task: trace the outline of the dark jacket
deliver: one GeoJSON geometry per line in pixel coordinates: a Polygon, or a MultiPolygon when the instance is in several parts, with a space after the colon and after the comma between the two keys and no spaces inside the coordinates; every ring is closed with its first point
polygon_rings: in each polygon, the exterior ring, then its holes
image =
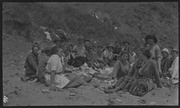
{"type": "Polygon", "coordinates": [[[37,67],[38,69],[38,55],[36,55],[31,52],[30,52],[26,58],[24,67],[25,69],[25,74],[28,75],[32,75],[36,74],[37,69],[36,71],[37,67]]]}

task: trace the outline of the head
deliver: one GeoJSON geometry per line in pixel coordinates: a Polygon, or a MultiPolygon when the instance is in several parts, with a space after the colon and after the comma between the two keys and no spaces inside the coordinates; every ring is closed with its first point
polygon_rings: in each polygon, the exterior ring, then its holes
{"type": "Polygon", "coordinates": [[[51,55],[56,54],[60,56],[63,52],[62,48],[58,47],[59,46],[54,46],[51,50],[51,55]]]}
{"type": "Polygon", "coordinates": [[[120,47],[121,45],[119,41],[116,41],[115,44],[116,47],[120,47]]]}
{"type": "Polygon", "coordinates": [[[129,57],[129,56],[128,52],[124,51],[120,53],[120,59],[123,61],[128,61],[129,57]]]}
{"type": "Polygon", "coordinates": [[[85,43],[86,45],[90,45],[90,40],[86,40],[85,43]]]}
{"type": "Polygon", "coordinates": [[[107,46],[108,51],[112,52],[113,50],[113,46],[107,46]]]}
{"type": "Polygon", "coordinates": [[[40,49],[41,48],[37,45],[33,45],[32,48],[32,53],[36,55],[38,55],[38,53],[40,49]]]}
{"type": "Polygon", "coordinates": [[[164,58],[170,57],[169,56],[170,54],[168,49],[166,48],[164,48],[161,52],[161,53],[163,57],[164,58]]]}
{"type": "Polygon", "coordinates": [[[173,57],[175,59],[179,54],[179,50],[178,49],[173,49],[171,52],[172,59],[173,57]]]}
{"type": "Polygon", "coordinates": [[[136,48],[135,46],[134,51],[136,54],[137,55],[138,55],[142,52],[141,51],[137,46],[136,48]]]}
{"type": "Polygon", "coordinates": [[[78,39],[78,43],[76,44],[80,45],[83,45],[84,42],[83,39],[78,39]]]}
{"type": "Polygon", "coordinates": [[[130,44],[128,41],[124,41],[123,44],[123,45],[125,48],[129,48],[130,44]]]}
{"type": "Polygon", "coordinates": [[[146,42],[150,44],[151,45],[153,45],[157,43],[157,38],[153,35],[149,35],[145,37],[146,42]]]}
{"type": "Polygon", "coordinates": [[[142,43],[145,44],[146,42],[145,38],[143,38],[145,37],[141,38],[142,43]]]}
{"type": "Polygon", "coordinates": [[[43,49],[42,48],[41,53],[47,54],[45,55],[50,56],[50,48],[49,49],[48,47],[43,49]]]}

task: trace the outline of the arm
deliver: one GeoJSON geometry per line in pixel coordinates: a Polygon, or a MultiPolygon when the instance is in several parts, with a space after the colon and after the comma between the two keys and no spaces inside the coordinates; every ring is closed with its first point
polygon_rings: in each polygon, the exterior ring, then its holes
{"type": "Polygon", "coordinates": [[[36,62],[33,57],[33,55],[28,55],[28,57],[27,58],[32,67],[37,70],[38,68],[38,66],[36,62]]]}
{"type": "Polygon", "coordinates": [[[150,68],[152,72],[153,77],[154,75],[155,81],[158,87],[162,88],[162,83],[161,85],[160,78],[158,72],[158,71],[155,64],[153,63],[151,63],[151,68],[150,68]]]}
{"type": "Polygon", "coordinates": [[[117,73],[120,68],[119,60],[117,61],[116,62],[113,69],[112,73],[112,77],[115,77],[117,73]]]}
{"type": "Polygon", "coordinates": [[[172,71],[172,78],[174,78],[178,77],[178,72],[179,68],[178,70],[179,66],[179,59],[176,58],[174,63],[173,64],[171,68],[173,69],[171,69],[172,71]]]}

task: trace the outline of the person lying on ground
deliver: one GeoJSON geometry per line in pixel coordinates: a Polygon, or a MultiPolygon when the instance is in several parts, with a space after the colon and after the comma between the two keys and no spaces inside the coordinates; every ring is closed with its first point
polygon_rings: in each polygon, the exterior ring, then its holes
{"type": "Polygon", "coordinates": [[[38,64],[38,52],[40,48],[38,45],[34,44],[33,44],[32,48],[32,52],[29,53],[26,58],[24,66],[25,70],[25,75],[20,79],[23,81],[33,80],[39,77],[37,76],[38,64]]]}
{"type": "Polygon", "coordinates": [[[111,74],[110,72],[110,76],[112,76],[112,78],[117,78],[118,81],[121,77],[123,77],[127,75],[129,70],[130,70],[131,66],[129,62],[128,61],[128,56],[129,58],[128,52],[124,51],[123,52],[122,51],[118,60],[117,60],[114,66],[113,71],[111,74]]]}
{"type": "Polygon", "coordinates": [[[50,85],[50,89],[53,90],[58,90],[56,89],[61,90],[63,88],[73,87],[77,87],[83,84],[87,84],[80,76],[76,75],[70,73],[66,75],[66,74],[63,73],[63,67],[61,59],[62,55],[62,48],[60,48],[56,46],[54,46],[51,51],[51,55],[47,63],[46,69],[45,80],[47,85],[50,85]]]}

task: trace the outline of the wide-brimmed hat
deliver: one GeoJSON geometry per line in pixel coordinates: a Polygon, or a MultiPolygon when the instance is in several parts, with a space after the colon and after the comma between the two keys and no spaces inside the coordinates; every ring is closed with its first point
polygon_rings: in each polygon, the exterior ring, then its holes
{"type": "Polygon", "coordinates": [[[170,53],[168,49],[166,48],[165,48],[160,52],[167,52],[170,56],[170,53]]]}
{"type": "Polygon", "coordinates": [[[131,44],[127,41],[125,41],[124,40],[123,45],[126,43],[130,45],[131,44]]]}
{"type": "Polygon", "coordinates": [[[108,45],[107,44],[106,48],[112,47],[113,49],[114,45],[112,43],[108,45]]]}
{"type": "Polygon", "coordinates": [[[179,49],[174,49],[170,52],[174,52],[179,53],[179,49]]]}
{"type": "Polygon", "coordinates": [[[149,39],[151,39],[155,42],[153,43],[157,43],[157,38],[153,35],[148,35],[145,37],[145,41],[148,42],[149,39]]]}

